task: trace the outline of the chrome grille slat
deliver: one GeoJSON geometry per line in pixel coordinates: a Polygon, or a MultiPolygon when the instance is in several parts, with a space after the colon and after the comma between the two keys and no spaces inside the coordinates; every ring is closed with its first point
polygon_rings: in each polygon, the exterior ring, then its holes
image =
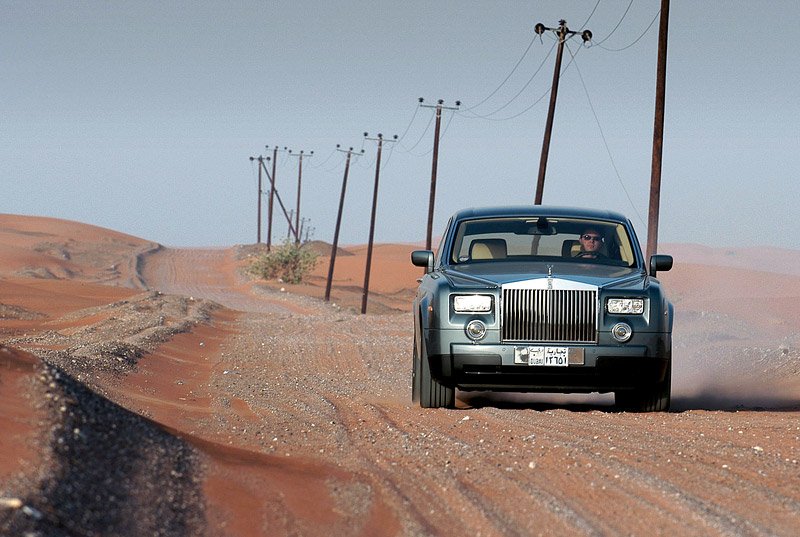
{"type": "Polygon", "coordinates": [[[551,290],[529,289],[503,289],[502,300],[502,325],[501,334],[503,342],[545,342],[568,343],[596,343],[597,295],[596,290],[551,290]]]}

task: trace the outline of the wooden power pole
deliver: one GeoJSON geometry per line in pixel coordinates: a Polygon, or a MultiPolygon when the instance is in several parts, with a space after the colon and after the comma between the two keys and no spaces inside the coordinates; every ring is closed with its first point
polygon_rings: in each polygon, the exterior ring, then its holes
{"type": "MultiPolygon", "coordinates": [[[[541,23],[536,24],[534,30],[536,34],[541,35],[546,31],[553,31],[558,39],[558,45],[548,112],[545,129],[541,153],[535,200],[535,205],[541,205],[543,196],[543,191],[552,130],[559,83],[564,44],[568,38],[579,33],[571,30],[566,26],[566,21],[561,19],[557,28],[550,28],[545,26],[541,23]]],[[[580,33],[584,43],[591,40],[592,34],[590,30],[584,30],[580,33]]]]}
{"type": "Polygon", "coordinates": [[[392,140],[384,140],[383,136],[379,133],[376,138],[369,138],[365,131],[364,135],[367,140],[378,141],[376,164],[374,188],[370,226],[364,283],[362,297],[361,313],[366,314],[368,298],[369,290],[369,284],[375,225],[380,169],[383,142],[392,142],[397,141],[398,136],[395,134],[392,140]]]}
{"type": "Polygon", "coordinates": [[[648,224],[647,259],[657,253],[658,229],[659,216],[663,142],[667,51],[669,8],[669,0],[661,0],[661,8],[658,45],[658,52],[653,144],[648,224]]]}
{"type": "MultiPolygon", "coordinates": [[[[337,143],[337,151],[342,151],[346,153],[346,160],[340,198],[331,254],[328,274],[324,299],[326,301],[330,301],[330,298],[334,268],[338,246],[339,235],[346,189],[349,172],[351,157],[354,155],[352,146],[346,151],[341,150],[337,143]]],[[[365,151],[362,149],[360,154],[355,152],[355,156],[359,156],[365,151]]]]}
{"type": "Polygon", "coordinates": [[[436,106],[420,104],[425,100],[419,97],[420,106],[428,108],[435,108],[435,126],[432,165],[431,180],[426,238],[426,250],[432,250],[432,234],[435,200],[436,187],[438,170],[438,159],[442,110],[445,109],[455,111],[459,109],[460,101],[455,101],[456,107],[444,107],[442,98],[438,100],[436,106]]]}

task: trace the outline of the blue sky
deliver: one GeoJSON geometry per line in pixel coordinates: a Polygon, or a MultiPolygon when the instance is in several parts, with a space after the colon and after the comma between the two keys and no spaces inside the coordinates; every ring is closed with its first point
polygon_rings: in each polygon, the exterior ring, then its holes
{"type": "MultiPolygon", "coordinates": [[[[431,173],[432,109],[418,107],[416,98],[464,102],[458,113],[446,112],[440,152],[434,234],[440,234],[449,214],[468,206],[533,203],[555,53],[551,36],[533,40],[536,22],[555,27],[563,17],[571,29],[590,28],[595,46],[581,48],[579,39],[571,39],[564,61],[543,202],[605,208],[627,213],[645,239],[650,176],[658,25],[658,0],[363,2],[264,1],[260,2],[49,2],[0,0],[0,175],[2,212],[68,218],[117,230],[172,246],[221,246],[256,242],[257,174],[249,156],[268,155],[265,145],[315,152],[304,161],[301,211],[316,239],[332,241],[344,165],[335,144],[367,151],[351,168],[341,236],[342,243],[365,243],[368,235],[376,147],[362,132],[405,135],[384,151],[376,229],[378,242],[424,241],[431,173]]],[[[800,249],[795,206],[800,199],[799,64],[793,46],[800,36],[800,3],[735,1],[671,3],[660,242],[689,242],[723,246],[768,245],[800,249]]],[[[295,207],[298,158],[279,155],[276,185],[287,205],[295,207]]],[[[286,226],[276,214],[274,241],[286,236],[286,226]]]]}

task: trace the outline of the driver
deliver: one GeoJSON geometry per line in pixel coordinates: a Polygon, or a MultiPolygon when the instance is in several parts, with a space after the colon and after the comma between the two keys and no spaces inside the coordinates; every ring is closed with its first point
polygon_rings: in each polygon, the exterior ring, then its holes
{"type": "Polygon", "coordinates": [[[600,251],[604,243],[604,237],[594,228],[586,228],[579,237],[580,251],[576,257],[595,259],[606,257],[600,251]]]}

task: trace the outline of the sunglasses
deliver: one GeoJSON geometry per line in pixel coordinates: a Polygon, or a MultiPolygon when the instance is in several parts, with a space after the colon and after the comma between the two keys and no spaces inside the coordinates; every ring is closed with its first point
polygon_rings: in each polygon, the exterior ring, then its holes
{"type": "Polygon", "coordinates": [[[592,241],[601,242],[603,239],[603,237],[595,235],[594,235],[585,234],[581,236],[582,239],[586,241],[592,241]]]}

